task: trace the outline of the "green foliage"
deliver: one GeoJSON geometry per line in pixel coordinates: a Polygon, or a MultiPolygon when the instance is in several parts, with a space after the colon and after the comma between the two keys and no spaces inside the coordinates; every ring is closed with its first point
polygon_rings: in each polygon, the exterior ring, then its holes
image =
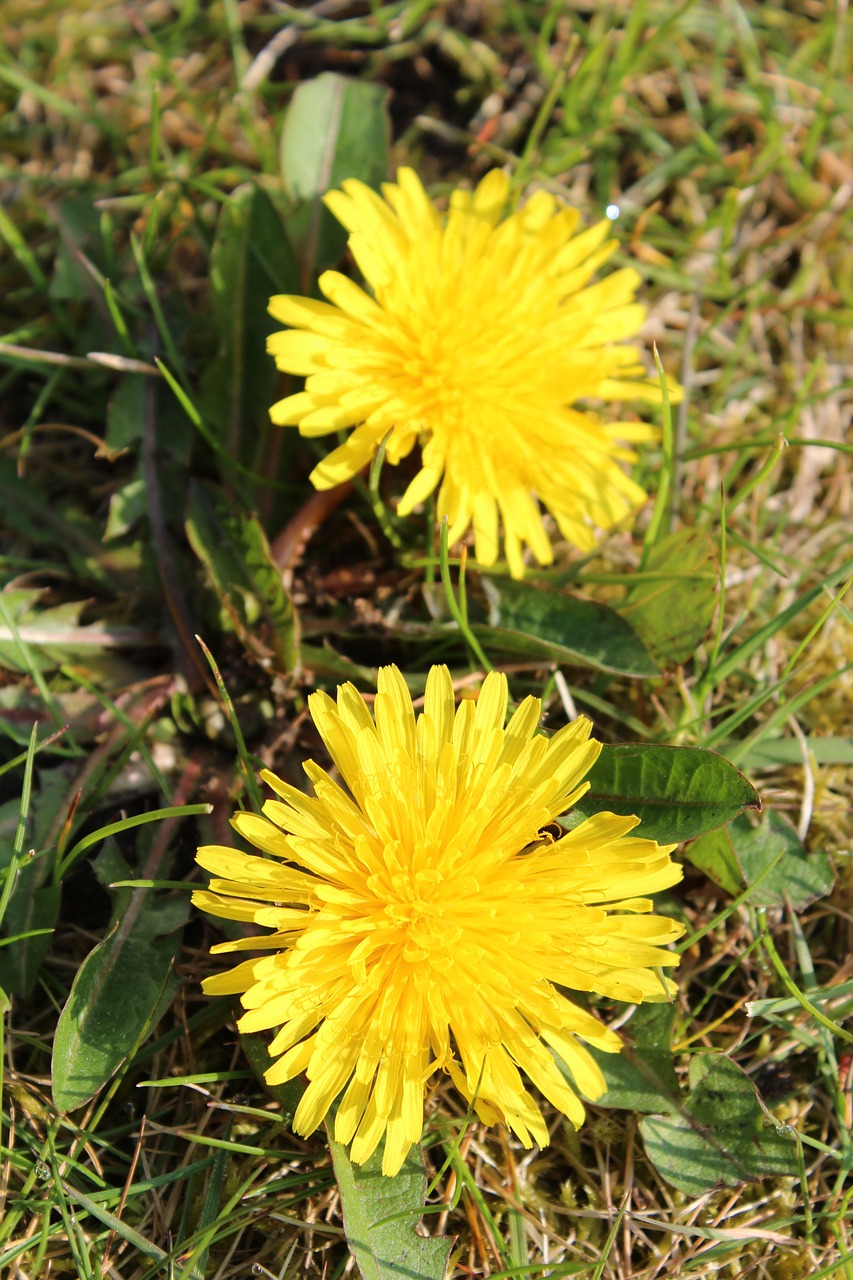
{"type": "MultiPolygon", "coordinates": [[[[173,1000],[178,985],[172,973],[181,945],[180,929],[186,921],[189,905],[185,896],[156,900],[148,890],[118,891],[108,932],[89,954],[78,971],[57,1024],[52,1055],[53,1100],[60,1113],[75,1110],[90,1100],[133,1054],[173,1000]]],[[[130,875],[128,866],[115,849],[107,845],[93,864],[102,884],[130,875]]]]}
{"type": "MultiPolygon", "coordinates": [[[[289,1124],[292,1120],[297,1106],[304,1090],[303,1082],[298,1078],[281,1085],[268,1085],[264,1080],[264,1088],[275,1100],[280,1109],[279,1114],[283,1123],[289,1124]]],[[[266,1041],[258,1036],[243,1034],[241,1038],[241,1046],[247,1060],[258,1079],[263,1080],[264,1074],[273,1063],[268,1051],[266,1041]]]]}
{"type": "Polygon", "coordinates": [[[691,1056],[688,1076],[690,1092],[686,1100],[666,1116],[646,1117],[639,1124],[646,1151],[656,1168],[672,1185],[692,1197],[722,1186],[733,1186],[767,1176],[782,1177],[797,1175],[796,1147],[790,1131],[768,1125],[753,1084],[737,1064],[720,1053],[704,1053],[691,1056]]]}
{"type": "MultiPolygon", "coordinates": [[[[3,950],[0,954],[0,988],[13,995],[28,996],[36,984],[59,915],[61,892],[61,883],[49,878],[47,864],[42,862],[29,861],[19,866],[15,884],[15,891],[5,912],[3,950]]],[[[6,863],[4,870],[8,871],[10,864],[6,863]]]]}
{"type": "Polygon", "coordinates": [[[674,1005],[664,1003],[640,1005],[625,1028],[626,1048],[617,1055],[590,1050],[603,1073],[607,1087],[606,1093],[596,1101],[599,1106],[655,1115],[666,1109],[679,1097],[680,1088],[674,1068],[671,1043],[676,1011],[674,1005]]]}
{"type": "Polygon", "coordinates": [[[621,612],[631,623],[654,659],[663,664],[684,662],[695,653],[697,645],[703,640],[711,624],[717,603],[716,590],[718,575],[713,563],[711,541],[707,532],[695,529],[680,529],[658,540],[645,558],[640,582],[629,591],[621,612]]]}
{"type": "Polygon", "coordinates": [[[442,1280],[452,1241],[439,1237],[423,1238],[414,1232],[422,1211],[426,1184],[422,1153],[417,1147],[411,1149],[399,1173],[392,1179],[383,1177],[381,1170],[381,1151],[376,1153],[361,1167],[350,1160],[346,1147],[333,1139],[333,1127],[330,1123],[327,1128],[331,1154],[342,1202],[344,1225],[348,1240],[364,1280],[389,1280],[406,1277],[417,1277],[421,1280],[442,1280]]]}
{"type": "Polygon", "coordinates": [[[686,857],[728,892],[737,893],[755,883],[755,888],[747,895],[747,901],[757,906],[778,907],[787,905],[800,912],[830,892],[835,881],[835,874],[827,854],[821,851],[807,855],[795,829],[782,814],[771,809],[756,827],[743,816],[732,822],[726,830],[708,833],[686,849],[686,857]]]}
{"type": "Polygon", "coordinates": [[[327,72],[298,86],[288,109],[281,138],[281,171],[285,189],[297,204],[287,223],[307,271],[332,265],[342,256],[347,234],[321,202],[324,195],[351,177],[377,188],[387,177],[389,123],[386,108],[387,93],[381,86],[327,72]]]}
{"type": "Polygon", "coordinates": [[[801,911],[831,892],[835,879],[835,874],[826,852],[820,851],[807,855],[795,830],[783,814],[771,809],[760,824],[754,827],[743,818],[731,824],[729,835],[746,884],[757,883],[748,900],[755,905],[768,907],[789,905],[796,911],[801,911]]]}
{"type": "Polygon", "coordinates": [[[266,313],[265,300],[278,293],[299,293],[297,266],[280,214],[267,193],[253,184],[238,188],[222,208],[210,260],[211,284],[220,346],[215,360],[208,368],[203,379],[202,405],[206,418],[231,456],[256,469],[262,465],[267,438],[271,430],[268,409],[274,398],[277,375],[274,362],[266,351],[266,337],[280,326],[266,313]]]}
{"type": "Polygon", "coordinates": [[[490,625],[475,627],[474,632],[490,651],[560,663],[587,665],[597,669],[639,678],[657,675],[658,668],[633,629],[618,613],[603,603],[508,579],[491,579],[488,585],[489,594],[494,589],[495,599],[491,609],[490,625]]]}
{"type": "Polygon", "coordinates": [[[759,808],[761,803],[755,788],[730,764],[716,753],[700,748],[676,747],[640,743],[631,745],[605,746],[588,776],[590,788],[575,807],[586,816],[602,811],[638,816],[641,821],[635,833],[660,841],[679,843],[726,823],[747,808],[759,808]]]}
{"type": "Polygon", "coordinates": [[[732,895],[738,894],[743,887],[742,874],[730,840],[725,831],[717,829],[705,833],[685,848],[685,858],[712,881],[732,895]]]}
{"type": "Polygon", "coordinates": [[[14,996],[28,998],[36,985],[59,914],[61,883],[53,863],[53,847],[64,822],[68,800],[68,768],[61,766],[33,771],[36,741],[34,728],[26,757],[24,783],[20,800],[11,800],[0,807],[0,873],[2,877],[0,896],[0,927],[3,935],[0,950],[0,988],[14,996]]]}
{"type": "Polygon", "coordinates": [[[97,665],[106,650],[144,643],[148,637],[140,629],[81,623],[80,618],[86,603],[80,601],[39,608],[44,593],[36,588],[6,588],[0,601],[0,666],[12,671],[32,673],[50,671],[69,661],[78,661],[90,670],[97,665]]]}
{"type": "Polygon", "coordinates": [[[186,523],[187,536],[226,612],[226,616],[248,651],[281,673],[293,672],[298,663],[298,623],[291,599],[282,584],[281,573],[272,560],[268,542],[259,521],[228,502],[220,491],[209,484],[193,483],[188,496],[186,523]]]}

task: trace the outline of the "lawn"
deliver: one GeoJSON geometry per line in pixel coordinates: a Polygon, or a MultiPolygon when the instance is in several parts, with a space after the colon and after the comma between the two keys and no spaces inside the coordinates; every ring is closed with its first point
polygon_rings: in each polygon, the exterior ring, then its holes
{"type": "MultiPolygon", "coordinates": [[[[6,0],[0,6],[0,1274],[13,1280],[585,1277],[589,1280],[853,1280],[853,32],[844,0],[6,0]],[[230,900],[224,848],[251,849],[272,771],[297,807],[310,794],[317,849],[332,811],[345,826],[355,809],[333,786],[344,776],[378,841],[383,821],[414,831],[424,786],[405,774],[409,696],[419,719],[419,768],[453,772],[434,740],[440,676],[448,668],[471,816],[457,897],[458,927],[411,924],[404,959],[369,971],[399,999],[380,1038],[399,1059],[415,986],[400,985],[403,963],[456,995],[448,1057],[418,1040],[417,1093],[428,1075],[422,1140],[402,1147],[396,1177],[343,1119],[304,1124],[305,1070],[313,1081],[347,1034],[266,1083],[271,1039],[287,1016],[237,1027],[240,994],[223,976],[256,911],[297,930],[320,901],[281,861],[239,862],[262,901],[218,919],[230,900]],[[272,296],[321,299],[320,277],[329,270],[360,283],[382,303],[403,280],[421,318],[406,337],[473,400],[500,385],[470,449],[448,391],[446,475],[462,474],[461,490],[416,470],[431,427],[379,421],[365,446],[345,446],[350,426],[363,433],[382,373],[372,356],[377,308],[359,292],[361,330],[312,302],[266,308],[272,296]],[[614,852],[588,855],[607,891],[587,903],[628,897],[631,929],[584,970],[597,907],[556,908],[560,847],[585,866],[585,834],[634,814],[645,871],[634,883],[614,852]],[[498,763],[504,709],[475,748],[473,701],[484,725],[505,678],[510,708],[539,728],[528,754],[557,762],[568,722],[587,716],[602,748],[584,763],[588,791],[498,763]],[[496,1030],[507,1004],[524,1006],[552,1101],[531,1085],[542,1126],[500,1123],[496,1030]],[[448,286],[452,251],[427,291],[432,229],[483,219],[487,192],[503,192],[515,249],[498,234],[448,286]],[[547,306],[567,208],[616,242],[572,279],[561,346],[547,306]],[[568,1064],[545,1049],[544,982],[600,1046],[568,1064]],[[395,749],[377,763],[371,729],[342,729],[321,694],[351,682],[395,749]],[[413,171],[428,195],[399,197],[407,249],[364,190],[413,171]],[[557,448],[547,401],[558,370],[555,414],[577,403],[576,435],[589,443],[557,448]],[[497,865],[498,822],[531,828],[497,865]],[[341,410],[342,369],[364,410],[341,410]],[[318,379],[311,362],[332,349],[334,372],[318,379]],[[629,981],[582,977],[619,964],[629,981]]],[[[344,906],[294,980],[295,1002],[348,1001],[365,961],[348,953],[333,997],[331,976],[349,926],[344,906]]],[[[456,828],[444,827],[432,885],[450,877],[456,828]]],[[[335,301],[356,297],[340,276],[322,276],[335,301]]],[[[333,911],[346,869],[321,887],[333,911]]]]}

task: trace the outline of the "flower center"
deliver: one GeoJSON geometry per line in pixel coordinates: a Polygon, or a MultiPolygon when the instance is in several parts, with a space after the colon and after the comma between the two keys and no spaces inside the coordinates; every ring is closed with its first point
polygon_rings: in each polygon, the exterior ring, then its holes
{"type": "Polygon", "coordinates": [[[405,374],[445,412],[458,410],[462,400],[462,390],[465,380],[457,358],[451,353],[446,353],[438,349],[428,350],[433,344],[425,343],[422,353],[406,362],[403,367],[405,374]]]}
{"type": "Polygon", "coordinates": [[[384,908],[384,915],[403,936],[404,959],[415,964],[428,960],[433,963],[438,959],[444,960],[448,943],[458,937],[459,929],[449,921],[448,899],[439,892],[442,876],[435,870],[424,869],[397,873],[391,877],[391,892],[384,908]]]}

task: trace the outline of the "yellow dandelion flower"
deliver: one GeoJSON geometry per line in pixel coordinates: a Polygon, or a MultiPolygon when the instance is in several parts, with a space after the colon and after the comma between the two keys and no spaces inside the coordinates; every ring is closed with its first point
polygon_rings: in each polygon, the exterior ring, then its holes
{"type": "Polygon", "coordinates": [[[505,725],[508,695],[505,675],[488,675],[476,702],[464,699],[456,710],[449,671],[440,665],[429,672],[423,712],[416,717],[404,678],[394,666],[381,669],[373,716],[352,684],[340,686],[336,702],[319,691],[309,697],[311,715],[349,793],[312,761],[304,765],[315,794],[309,797],[270,773],[262,775],[279,798],[265,803],[263,817],[241,812],[232,819],[237,832],[274,861],[214,845],[199,849],[198,861],[216,877],[193,901],[211,914],[270,927],[270,935],[220,943],[218,953],[262,948],[273,953],[204,981],[208,994],[240,993],[246,1011],[238,1025],[248,1033],[277,1028],[266,1079],[276,1085],[305,1072],[309,1082],[294,1117],[295,1131],[307,1136],[318,1126],[342,1093],[334,1121],[335,1139],[352,1145],[352,1160],[365,1162],[384,1137],[383,1172],[393,1176],[422,1133],[425,1084],[436,1071],[446,1072],[485,1123],[506,1123],[526,1145],[549,1142],[545,1121],[521,1073],[577,1126],[585,1110],[553,1060],[552,1048],[568,1066],[579,1089],[593,1099],[605,1090],[602,1072],[583,1044],[618,1053],[620,1038],[561,992],[562,987],[633,1002],[668,999],[675,987],[659,970],[679,962],[665,947],[682,932],[680,924],[653,914],[648,894],[675,884],[682,876],[667,847],[629,835],[638,819],[598,813],[555,841],[541,831],[588,789],[582,780],[601,750],[583,717],[548,738],[537,732],[541,701],[528,696],[505,725]]]}
{"type": "Polygon", "coordinates": [[[654,433],[641,422],[613,424],[571,406],[584,399],[660,401],[659,382],[647,380],[637,348],[621,342],[639,332],[646,310],[633,300],[640,278],[635,269],[620,269],[593,285],[590,279],[616,248],[607,219],[581,232],[577,210],[560,207],[553,196],[540,190],[519,211],[503,216],[511,190],[508,176],[491,171],[472,193],[454,190],[446,218],[437,212],[413,170],[404,167],[382,197],[354,179],[326,196],[327,206],[350,233],[349,245],[371,294],[334,270],[325,272],[318,283],[328,302],[293,296],[274,296],[268,309],[288,330],[271,335],[267,346],[282,371],[306,377],[305,389],[274,404],[270,416],[278,425],[298,425],[303,435],[318,436],[355,428],[311,473],[314,486],[325,490],[351,477],[370,461],[389,431],[385,457],[394,465],[422,443],[421,467],[397,506],[403,516],[438,488],[438,516],[449,516],[451,544],[473,524],[477,560],[488,566],[496,561],[502,524],[506,557],[513,576],[522,576],[525,543],[541,565],[554,559],[539,503],[551,512],[565,540],[586,551],[595,546],[593,528],[608,529],[646,499],[644,492],[621,469],[635,454],[617,442],[647,439],[654,433]]]}

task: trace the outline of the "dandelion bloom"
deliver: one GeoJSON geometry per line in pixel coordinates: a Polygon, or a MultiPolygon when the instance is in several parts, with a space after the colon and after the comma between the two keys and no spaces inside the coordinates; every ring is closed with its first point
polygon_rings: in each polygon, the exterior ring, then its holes
{"type": "Polygon", "coordinates": [[[589,281],[616,248],[607,219],[579,233],[579,212],[559,206],[553,195],[539,190],[519,211],[503,216],[511,192],[508,176],[495,169],[472,192],[454,190],[446,218],[438,213],[412,169],[402,168],[396,184],[384,184],[384,200],[360,181],[350,180],[324,198],[333,215],[350,231],[349,246],[371,294],[336,271],[325,271],[318,283],[328,302],[285,295],[272,298],[269,312],[289,329],[270,336],[267,346],[282,371],[306,377],[305,389],[273,405],[270,416],[278,425],[298,425],[304,436],[319,436],[354,427],[349,437],[314,469],[311,479],[322,490],[352,477],[371,460],[389,431],[385,457],[394,465],[422,444],[421,466],[396,508],[404,516],[438,488],[438,516],[449,516],[451,543],[473,524],[477,559],[486,566],[496,561],[502,524],[506,557],[513,576],[522,576],[524,543],[542,565],[554,559],[539,502],[551,512],[565,540],[586,551],[594,547],[594,528],[608,529],[644,500],[645,495],[619,465],[635,457],[621,442],[648,439],[653,432],[639,421],[615,424],[573,407],[579,400],[660,400],[659,382],[646,379],[637,348],[621,342],[639,332],[646,310],[633,300],[640,278],[635,269],[619,269],[594,285],[589,281]]]}
{"type": "Polygon", "coordinates": [[[504,675],[489,674],[476,701],[463,700],[457,710],[447,667],[430,669],[423,712],[416,718],[404,678],[394,666],[380,670],[373,716],[352,684],[340,686],[336,703],[322,691],[310,695],[310,713],[349,792],[312,761],[304,765],[315,794],[310,798],[268,772],[262,775],[280,799],[266,802],[263,817],[241,812],[232,819],[237,832],[274,861],[214,845],[199,849],[198,861],[216,877],[193,901],[213,915],[270,927],[273,934],[221,943],[219,953],[262,948],[273,953],[204,981],[208,994],[240,993],[246,1011],[238,1025],[247,1033],[280,1027],[270,1046],[269,1084],[279,1084],[305,1072],[309,1081],[293,1119],[297,1133],[311,1134],[343,1090],[334,1121],[335,1138],[352,1144],[352,1160],[363,1163],[384,1139],[383,1172],[393,1176],[422,1133],[425,1084],[436,1071],[445,1071],[484,1122],[507,1124],[525,1144],[549,1142],[545,1122],[519,1071],[577,1126],[585,1109],[553,1060],[552,1048],[568,1067],[580,1091],[594,1099],[606,1088],[602,1073],[583,1043],[618,1053],[620,1038],[561,992],[564,987],[630,1002],[668,999],[675,987],[659,970],[678,963],[665,946],[682,933],[677,922],[652,914],[648,894],[672,885],[682,876],[667,847],[629,835],[637,818],[595,814],[556,841],[541,830],[585,793],[584,776],[601,750],[583,717],[548,738],[537,732],[541,701],[526,697],[505,727],[508,693],[504,675]]]}

